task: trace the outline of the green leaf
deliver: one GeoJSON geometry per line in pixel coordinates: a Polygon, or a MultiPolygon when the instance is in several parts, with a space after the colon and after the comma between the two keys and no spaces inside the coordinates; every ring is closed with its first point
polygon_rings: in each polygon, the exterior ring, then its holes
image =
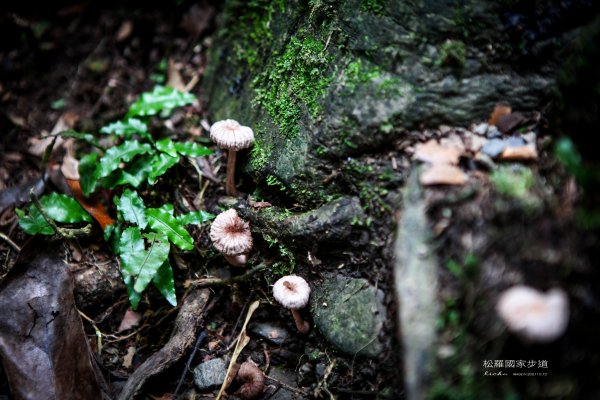
{"type": "Polygon", "coordinates": [[[55,193],[51,193],[50,195],[42,196],[39,200],[44,210],[49,217],[54,220],[63,223],[91,222],[92,221],[91,217],[81,206],[76,200],[66,195],[55,193]]]}
{"type": "Polygon", "coordinates": [[[207,221],[212,220],[215,216],[212,214],[202,210],[200,210],[177,216],[176,219],[180,224],[185,225],[191,224],[198,225],[207,221]]]}
{"type": "Polygon", "coordinates": [[[36,208],[32,206],[30,206],[27,213],[23,210],[16,208],[15,211],[19,219],[19,226],[27,233],[31,235],[39,234],[48,235],[52,235],[55,233],[54,230],[46,221],[36,208]]]}
{"type": "Polygon", "coordinates": [[[154,158],[152,162],[153,169],[150,173],[148,180],[149,184],[154,184],[158,178],[165,173],[169,169],[179,162],[179,157],[172,157],[164,153],[158,153],[154,158]]]}
{"type": "Polygon", "coordinates": [[[124,141],[121,145],[113,147],[107,150],[105,154],[101,157],[97,166],[95,174],[96,178],[102,178],[107,176],[119,168],[119,165],[122,161],[127,162],[134,158],[137,155],[151,151],[150,145],[145,143],[141,144],[136,140],[131,141],[124,141]]]}
{"type": "Polygon", "coordinates": [[[123,192],[120,198],[115,201],[117,208],[122,215],[124,220],[137,225],[143,230],[147,225],[147,221],[145,213],[145,206],[143,201],[139,196],[137,192],[128,189],[123,192]]]}
{"type": "Polygon", "coordinates": [[[118,185],[129,184],[136,188],[140,186],[144,182],[147,180],[154,168],[152,163],[154,159],[155,155],[150,155],[146,156],[139,157],[132,163],[128,165],[127,170],[120,175],[120,179],[115,183],[118,185]]]}
{"type": "Polygon", "coordinates": [[[122,233],[119,245],[119,250],[123,271],[124,280],[129,280],[132,285],[133,292],[142,293],[153,278],[158,270],[168,258],[170,247],[167,237],[163,234],[158,232],[154,232],[144,235],[148,241],[147,249],[140,231],[138,227],[129,227],[122,233]]]}
{"type": "Polygon", "coordinates": [[[147,139],[152,140],[152,136],[148,131],[148,127],[146,123],[136,118],[130,118],[125,121],[120,121],[114,122],[101,128],[100,131],[101,133],[110,134],[115,134],[119,136],[122,136],[128,139],[132,138],[134,134],[138,134],[139,136],[147,139]]]}
{"type": "Polygon", "coordinates": [[[146,211],[146,215],[151,229],[166,234],[170,241],[183,250],[190,250],[194,247],[192,238],[183,225],[179,222],[166,210],[155,208],[148,208],[146,211]]]}
{"type": "Polygon", "coordinates": [[[105,149],[92,134],[83,132],[79,132],[72,129],[68,129],[57,134],[65,138],[73,138],[84,141],[89,144],[100,149],[105,149]]]}
{"type": "Polygon", "coordinates": [[[152,92],[143,93],[137,101],[131,105],[126,117],[145,116],[157,115],[159,112],[170,113],[174,108],[190,104],[196,101],[196,97],[192,94],[179,91],[174,88],[157,85],[152,92]]]}
{"type": "Polygon", "coordinates": [[[172,216],[174,216],[174,208],[173,204],[169,203],[166,203],[159,207],[159,210],[161,210],[165,211],[172,216]]]}
{"type": "Polygon", "coordinates": [[[156,148],[162,152],[167,154],[172,157],[178,157],[178,152],[177,154],[176,146],[172,140],[168,138],[166,138],[156,142],[156,148]]]}
{"type": "Polygon", "coordinates": [[[123,279],[130,301],[132,309],[136,310],[138,306],[141,299],[141,293],[134,290],[134,279],[132,276],[126,275],[126,271],[122,270],[122,275],[123,279]]]}
{"type": "Polygon", "coordinates": [[[175,148],[177,152],[185,156],[198,157],[213,154],[214,151],[206,147],[194,142],[179,142],[175,144],[175,148]]]}
{"type": "Polygon", "coordinates": [[[97,153],[90,153],[81,158],[78,169],[80,177],[80,184],[82,189],[82,193],[87,197],[94,191],[97,183],[97,180],[95,176],[95,172],[97,164],[97,153]]]}
{"type": "Polygon", "coordinates": [[[163,264],[158,270],[154,276],[153,281],[154,285],[171,305],[177,306],[177,302],[175,289],[174,284],[173,271],[171,265],[167,259],[163,264]]]}

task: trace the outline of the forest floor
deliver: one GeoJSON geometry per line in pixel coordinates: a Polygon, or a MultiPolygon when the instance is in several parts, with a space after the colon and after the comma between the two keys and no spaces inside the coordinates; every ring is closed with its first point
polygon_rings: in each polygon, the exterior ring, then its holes
{"type": "MultiPolygon", "coordinates": [[[[394,287],[394,230],[398,219],[402,225],[402,188],[419,161],[448,157],[461,168],[452,175],[420,175],[428,226],[436,239],[437,279],[439,365],[447,367],[434,382],[437,398],[475,398],[483,386],[531,398],[574,398],[592,393],[600,361],[590,353],[599,324],[583,329],[585,320],[599,315],[599,277],[587,256],[598,241],[575,224],[576,183],[554,158],[541,115],[512,113],[504,133],[511,133],[526,152],[496,163],[491,133],[477,120],[472,127],[448,127],[412,132],[386,152],[356,156],[357,165],[336,173],[366,196],[368,225],[349,236],[348,242],[365,243],[364,251],[338,243],[329,249],[301,255],[295,272],[321,282],[343,278],[363,278],[373,286],[379,303],[384,305],[381,348],[375,357],[340,352],[315,328],[307,336],[298,333],[288,312],[273,302],[270,285],[277,273],[261,273],[201,289],[201,279],[210,276],[226,280],[245,271],[228,266],[209,241],[209,224],[189,228],[196,245],[191,253],[173,252],[175,283],[180,305],[171,308],[154,288],[146,291],[137,311],[131,312],[127,293],[118,276],[109,278],[110,288],[77,289],[86,271],[102,270],[107,276],[119,265],[97,226],[89,237],[75,239],[47,238],[76,276],[76,300],[92,352],[107,380],[110,394],[116,396],[136,370],[162,349],[185,318],[186,299],[199,295],[203,302],[198,314],[190,314],[201,321],[197,327],[188,327],[185,354],[173,355],[154,371],[139,379],[142,398],[215,398],[220,386],[195,387],[192,369],[202,362],[222,358],[226,365],[254,300],[261,300],[248,328],[250,340],[240,355],[240,361],[251,359],[267,374],[267,388],[259,398],[399,398],[403,396],[401,348],[396,319],[396,293],[394,287]],[[523,282],[544,290],[560,286],[570,295],[573,311],[568,333],[554,345],[529,346],[508,335],[494,314],[495,297],[506,287],[523,282]],[[483,377],[485,359],[549,360],[553,383],[542,377],[515,378],[511,388],[483,377]],[[486,142],[489,147],[484,159],[474,157],[486,142]],[[428,152],[420,144],[442,143],[428,152]],[[373,181],[351,182],[368,176],[373,181]]],[[[211,116],[205,112],[201,83],[213,37],[217,10],[211,5],[166,5],[162,8],[105,8],[93,2],[37,13],[24,12],[0,14],[0,130],[0,192],[17,187],[1,204],[0,231],[8,240],[0,240],[1,278],[6,278],[18,261],[18,248],[31,250],[30,237],[20,229],[15,209],[27,203],[32,182],[43,186],[41,191],[70,193],[59,171],[66,154],[79,148],[67,140],[43,163],[47,143],[39,138],[72,128],[81,132],[98,132],[100,128],[122,117],[139,95],[158,85],[171,85],[198,95],[199,102],[178,109],[154,128],[161,132],[208,146],[216,152],[194,167],[183,162],[144,194],[176,200],[178,209],[205,210],[217,214],[224,204],[225,156],[208,138],[211,116]]],[[[248,265],[259,266],[258,254],[268,263],[290,249],[256,234],[254,254],[248,265]]],[[[263,199],[243,198],[236,205],[260,209],[257,199],[293,211],[305,209],[262,193],[263,199]]],[[[0,374],[0,398],[10,397],[7,380],[0,374]]],[[[102,194],[110,215],[114,213],[111,193],[102,194]]],[[[247,177],[241,177],[243,190],[254,186],[247,177]]],[[[234,393],[240,386],[234,383],[229,392],[234,393]]],[[[403,326],[404,336],[412,328],[403,326]]]]}

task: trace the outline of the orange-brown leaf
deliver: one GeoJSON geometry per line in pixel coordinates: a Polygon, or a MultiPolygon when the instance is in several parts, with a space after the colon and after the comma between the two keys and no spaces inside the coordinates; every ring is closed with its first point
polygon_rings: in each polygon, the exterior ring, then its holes
{"type": "Polygon", "coordinates": [[[113,218],[109,216],[103,204],[99,200],[90,198],[89,199],[84,196],[81,189],[79,180],[66,179],[67,182],[73,194],[82,207],[97,221],[103,230],[108,226],[113,224],[115,222],[113,218]]]}
{"type": "Polygon", "coordinates": [[[494,109],[493,113],[492,113],[488,122],[489,125],[496,125],[499,119],[504,116],[507,115],[511,114],[512,110],[510,106],[499,104],[497,104],[494,109]]]}

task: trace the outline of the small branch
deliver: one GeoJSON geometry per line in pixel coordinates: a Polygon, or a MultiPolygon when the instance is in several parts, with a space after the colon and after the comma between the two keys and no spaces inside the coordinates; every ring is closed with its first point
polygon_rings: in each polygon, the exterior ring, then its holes
{"type": "Polygon", "coordinates": [[[244,274],[227,279],[213,278],[205,278],[194,280],[189,280],[185,282],[184,286],[186,289],[190,287],[197,287],[220,286],[227,286],[236,283],[244,282],[257,273],[264,270],[268,267],[266,264],[260,264],[253,268],[244,274]]]}
{"type": "Polygon", "coordinates": [[[7,242],[15,251],[20,252],[21,250],[21,248],[6,235],[4,233],[0,232],[0,238],[7,242]]]}
{"type": "Polygon", "coordinates": [[[307,396],[310,394],[309,393],[293,387],[275,378],[269,376],[265,374],[265,378],[276,383],[285,389],[289,391],[297,393],[303,396],[307,396]]]}

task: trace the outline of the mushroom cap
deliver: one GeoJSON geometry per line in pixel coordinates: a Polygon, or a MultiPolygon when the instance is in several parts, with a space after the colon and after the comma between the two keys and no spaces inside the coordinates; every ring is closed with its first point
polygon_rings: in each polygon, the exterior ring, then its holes
{"type": "Polygon", "coordinates": [[[239,217],[235,209],[230,209],[219,214],[212,222],[210,230],[210,237],[215,247],[224,254],[232,256],[246,253],[251,250],[253,242],[250,230],[248,223],[239,217]]]}
{"type": "Polygon", "coordinates": [[[237,121],[230,119],[222,120],[215,123],[210,127],[210,138],[221,148],[236,151],[250,147],[254,142],[254,135],[252,129],[249,127],[240,125],[237,121]]]}
{"type": "Polygon", "coordinates": [[[508,329],[528,340],[542,343],[554,341],[564,333],[567,327],[569,319],[569,306],[568,297],[562,289],[553,289],[544,294],[533,288],[525,286],[514,286],[501,294],[496,305],[497,312],[507,325],[508,329]]]}
{"type": "Polygon", "coordinates": [[[309,285],[302,277],[294,275],[286,276],[279,279],[273,286],[273,297],[284,307],[290,309],[299,309],[304,307],[308,302],[311,290],[309,285]]]}

